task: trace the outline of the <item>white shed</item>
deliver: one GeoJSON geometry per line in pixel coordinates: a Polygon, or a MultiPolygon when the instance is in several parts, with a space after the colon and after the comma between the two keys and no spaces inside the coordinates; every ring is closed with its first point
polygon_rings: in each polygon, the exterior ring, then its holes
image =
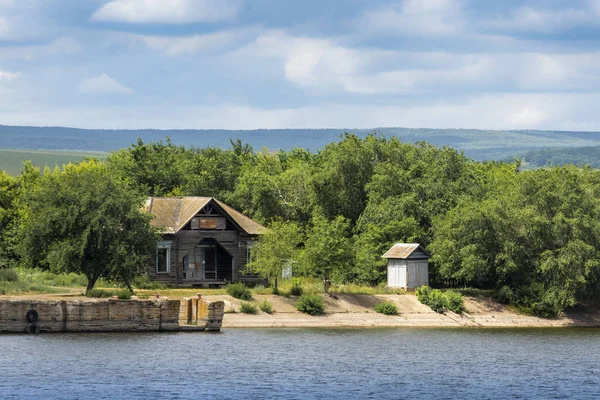
{"type": "Polygon", "coordinates": [[[387,273],[388,287],[417,288],[421,286],[429,284],[429,275],[428,264],[429,254],[424,250],[420,244],[412,243],[395,243],[382,257],[388,259],[387,273]]]}

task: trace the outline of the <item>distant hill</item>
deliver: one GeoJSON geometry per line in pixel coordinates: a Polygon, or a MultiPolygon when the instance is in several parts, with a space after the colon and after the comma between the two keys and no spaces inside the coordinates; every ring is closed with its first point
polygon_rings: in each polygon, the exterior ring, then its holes
{"type": "Polygon", "coordinates": [[[47,167],[61,166],[70,162],[74,163],[82,161],[86,157],[94,157],[102,159],[106,157],[106,153],[98,153],[71,151],[50,151],[28,150],[12,150],[0,149],[0,170],[6,171],[7,173],[15,175],[19,174],[23,162],[29,160],[36,166],[42,167],[47,167]]]}
{"type": "Polygon", "coordinates": [[[459,129],[412,129],[408,128],[338,129],[270,129],[246,130],[93,130],[57,127],[41,127],[7,126],[0,125],[0,148],[13,149],[87,151],[107,152],[129,146],[139,137],[146,141],[164,140],[167,136],[171,137],[174,143],[201,147],[210,146],[229,147],[229,138],[238,138],[256,148],[267,147],[271,149],[287,149],[298,147],[315,150],[338,139],[343,132],[354,133],[362,137],[374,131],[391,136],[396,136],[407,142],[426,141],[441,146],[446,145],[465,151],[466,155],[478,160],[499,160],[516,155],[522,155],[529,151],[547,148],[593,146],[600,145],[600,132],[537,131],[533,130],[513,131],[502,131],[459,129]]]}
{"type": "Polygon", "coordinates": [[[537,168],[547,166],[558,166],[572,164],[579,166],[589,166],[595,168],[600,168],[600,146],[590,146],[586,147],[564,148],[549,148],[538,150],[529,151],[523,155],[523,159],[526,163],[526,168],[537,168]]]}

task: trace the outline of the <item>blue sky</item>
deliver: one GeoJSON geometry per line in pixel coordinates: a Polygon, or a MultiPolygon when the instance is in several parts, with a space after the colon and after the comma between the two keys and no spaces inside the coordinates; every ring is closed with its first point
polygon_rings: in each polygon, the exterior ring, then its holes
{"type": "Polygon", "coordinates": [[[0,124],[23,125],[56,125],[90,128],[369,128],[387,126],[448,128],[600,130],[600,0],[545,1],[415,0],[385,1],[371,0],[0,0],[0,124]]]}

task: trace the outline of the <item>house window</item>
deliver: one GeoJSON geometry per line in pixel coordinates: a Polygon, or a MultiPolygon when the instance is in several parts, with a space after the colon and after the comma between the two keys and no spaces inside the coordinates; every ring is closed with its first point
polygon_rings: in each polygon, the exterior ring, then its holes
{"type": "Polygon", "coordinates": [[[252,261],[252,248],[254,245],[255,241],[252,241],[250,240],[246,242],[246,263],[248,263],[252,261]]]}
{"type": "Polygon", "coordinates": [[[170,263],[171,241],[157,241],[156,265],[156,273],[170,273],[170,263]]]}

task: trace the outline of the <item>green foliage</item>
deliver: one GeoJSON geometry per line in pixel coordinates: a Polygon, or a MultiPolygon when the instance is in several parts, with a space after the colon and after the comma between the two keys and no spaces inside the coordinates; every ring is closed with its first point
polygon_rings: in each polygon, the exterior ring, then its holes
{"type": "Polygon", "coordinates": [[[247,264],[248,272],[255,273],[262,277],[274,281],[274,292],[278,290],[278,281],[282,274],[284,268],[293,265],[294,260],[298,252],[298,246],[302,239],[300,230],[296,224],[292,222],[275,222],[270,225],[268,230],[262,234],[258,241],[251,249],[251,261],[247,264]]]}
{"type": "Polygon", "coordinates": [[[296,309],[301,312],[311,315],[322,315],[325,311],[325,304],[323,299],[320,295],[314,294],[302,294],[299,298],[296,304],[296,309]]]}
{"type": "Polygon", "coordinates": [[[328,280],[332,277],[342,280],[345,279],[346,272],[351,268],[353,259],[352,240],[348,237],[350,225],[348,221],[343,217],[339,216],[330,221],[322,217],[317,216],[312,219],[312,226],[308,234],[303,255],[303,262],[306,273],[323,276],[323,280],[328,280]]]}
{"type": "Polygon", "coordinates": [[[119,298],[117,299],[131,299],[132,295],[132,292],[128,289],[123,289],[115,291],[115,295],[119,298]]]}
{"type": "MultiPolygon", "coordinates": [[[[0,268],[22,266],[76,274],[75,281],[86,275],[91,288],[96,281],[156,289],[158,284],[135,278],[155,252],[147,217],[140,212],[140,202],[148,195],[196,195],[216,197],[271,227],[253,249],[249,271],[270,280],[275,294],[282,269],[292,266],[295,277],[303,277],[303,292],[322,293],[324,280],[332,280],[332,290],[354,293],[385,293],[386,261],[380,257],[394,242],[419,242],[430,252],[430,283],[443,287],[468,287],[496,292],[499,299],[525,312],[551,317],[576,304],[600,300],[600,170],[570,167],[523,171],[519,163],[475,162],[449,147],[440,148],[424,142],[409,145],[396,138],[361,132],[362,137],[349,134],[315,152],[299,149],[273,152],[267,149],[256,151],[240,140],[232,141],[230,149],[183,147],[167,141],[145,143],[141,141],[110,155],[105,163],[91,161],[43,172],[26,162],[19,177],[0,172],[0,268]]],[[[508,139],[533,146],[539,145],[540,135],[532,131],[491,133],[481,140],[479,131],[452,131],[453,138],[492,146],[508,139]]],[[[3,292],[23,292],[33,287],[51,291],[53,286],[70,285],[68,275],[56,274],[46,279],[35,271],[35,278],[3,283],[3,292]]],[[[457,295],[429,293],[435,308],[459,308],[457,295]]],[[[435,138],[429,130],[403,131],[408,139],[435,138]]],[[[292,282],[281,282],[282,293],[296,292],[292,282]]],[[[398,129],[383,129],[382,133],[399,133],[398,129]]],[[[543,133],[554,138],[564,134],[543,133]]]]}
{"type": "Polygon", "coordinates": [[[260,308],[262,312],[269,314],[273,313],[274,310],[273,309],[272,304],[265,299],[260,305],[260,308]]]}
{"type": "Polygon", "coordinates": [[[160,282],[151,280],[148,275],[143,274],[134,278],[132,285],[135,289],[156,290],[164,289],[168,286],[164,283],[160,282]]]}
{"type": "Polygon", "coordinates": [[[112,298],[114,295],[114,291],[105,290],[103,289],[94,288],[89,290],[84,294],[88,297],[95,298],[112,298]]]}
{"type": "Polygon", "coordinates": [[[250,289],[246,287],[242,282],[236,282],[238,283],[233,283],[226,285],[226,290],[229,295],[235,298],[248,301],[252,299],[252,294],[250,289]]]}
{"type": "Polygon", "coordinates": [[[247,314],[256,314],[258,310],[256,306],[251,303],[247,302],[242,302],[240,308],[240,312],[247,314]]]}
{"type": "Polygon", "coordinates": [[[301,296],[303,292],[302,286],[299,283],[295,282],[291,288],[289,292],[291,296],[301,296]]]}
{"type": "Polygon", "coordinates": [[[26,195],[20,231],[20,251],[24,264],[30,267],[38,266],[57,272],[74,272],[84,274],[88,279],[87,290],[92,289],[99,278],[117,281],[130,287],[134,277],[144,271],[154,252],[157,236],[150,224],[150,216],[141,210],[142,197],[136,194],[110,173],[106,165],[94,160],[75,165],[68,165],[62,170],[47,170],[26,195]]]}
{"type": "Polygon", "coordinates": [[[432,289],[427,286],[423,286],[415,290],[418,299],[421,303],[427,305],[434,311],[442,314],[446,309],[459,314],[466,311],[464,304],[464,299],[462,294],[456,291],[450,290],[444,291],[437,289],[432,289]]]}
{"type": "Polygon", "coordinates": [[[11,269],[0,269],[0,281],[9,282],[15,282],[19,280],[19,278],[18,274],[15,270],[11,269]]]}
{"type": "Polygon", "coordinates": [[[376,312],[387,315],[398,315],[398,309],[395,303],[387,301],[383,301],[383,302],[377,304],[374,308],[376,312]]]}

